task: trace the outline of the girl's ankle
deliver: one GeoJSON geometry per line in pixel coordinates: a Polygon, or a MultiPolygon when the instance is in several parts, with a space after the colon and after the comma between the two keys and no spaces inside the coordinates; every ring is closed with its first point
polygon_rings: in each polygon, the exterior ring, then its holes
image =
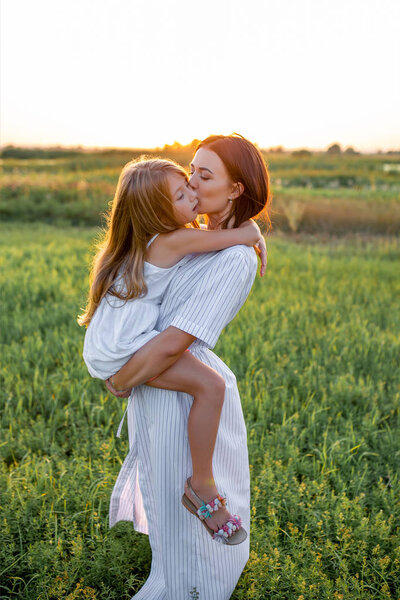
{"type": "Polygon", "coordinates": [[[216,487],[214,479],[210,478],[212,479],[197,479],[199,480],[193,479],[191,481],[191,485],[193,489],[204,490],[216,490],[216,487]]]}
{"type": "Polygon", "coordinates": [[[205,486],[214,485],[215,483],[214,479],[212,475],[208,477],[203,475],[199,476],[198,476],[194,474],[190,477],[191,484],[196,483],[197,485],[201,485],[205,486]]]}

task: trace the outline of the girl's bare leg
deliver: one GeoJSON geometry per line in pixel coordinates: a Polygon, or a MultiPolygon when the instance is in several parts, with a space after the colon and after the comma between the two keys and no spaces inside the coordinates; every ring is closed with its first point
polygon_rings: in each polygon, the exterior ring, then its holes
{"type": "MultiPolygon", "coordinates": [[[[188,352],[185,353],[168,369],[146,384],[152,387],[184,392],[193,396],[193,402],[188,419],[188,435],[192,459],[193,473],[191,479],[191,484],[194,490],[206,503],[214,499],[218,493],[214,480],[212,468],[212,460],[225,393],[225,381],[215,370],[201,362],[188,352]]],[[[216,531],[226,523],[230,516],[229,512],[223,505],[214,515],[206,520],[207,524],[216,531]]],[[[185,481],[185,493],[192,502],[199,508],[200,504],[191,494],[185,481]]]]}

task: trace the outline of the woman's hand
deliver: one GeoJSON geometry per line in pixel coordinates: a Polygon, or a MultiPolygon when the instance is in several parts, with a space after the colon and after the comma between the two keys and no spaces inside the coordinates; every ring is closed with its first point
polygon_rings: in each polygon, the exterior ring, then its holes
{"type": "Polygon", "coordinates": [[[261,261],[260,274],[261,278],[264,275],[267,267],[267,254],[266,243],[264,238],[258,225],[254,220],[250,219],[242,223],[238,228],[251,228],[254,233],[255,239],[253,246],[261,261]]]}
{"type": "Polygon", "coordinates": [[[111,381],[110,382],[111,377],[105,380],[105,384],[108,390],[115,396],[121,398],[126,398],[130,396],[131,390],[132,389],[119,391],[112,386],[111,381]]]}

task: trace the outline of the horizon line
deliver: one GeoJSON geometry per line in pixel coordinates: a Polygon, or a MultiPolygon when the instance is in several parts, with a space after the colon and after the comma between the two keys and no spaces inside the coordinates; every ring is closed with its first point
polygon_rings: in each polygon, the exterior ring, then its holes
{"type": "MultiPolygon", "coordinates": [[[[60,143],[50,144],[19,144],[12,142],[8,142],[4,144],[0,144],[0,152],[9,147],[25,149],[44,149],[87,150],[116,150],[125,151],[132,150],[139,151],[162,150],[166,147],[175,148],[177,149],[190,147],[193,141],[197,141],[196,138],[187,144],[182,144],[176,140],[172,143],[166,143],[162,146],[117,146],[113,145],[107,146],[79,144],[64,144],[60,143]]],[[[326,152],[328,148],[335,144],[340,146],[342,152],[349,148],[361,154],[372,154],[392,152],[400,153],[400,148],[390,147],[375,147],[375,149],[361,150],[354,145],[350,144],[344,145],[336,140],[324,147],[294,146],[291,147],[280,144],[269,146],[262,146],[257,143],[254,144],[262,151],[282,149],[282,154],[286,151],[290,152],[304,150],[312,152],[326,152]]]]}

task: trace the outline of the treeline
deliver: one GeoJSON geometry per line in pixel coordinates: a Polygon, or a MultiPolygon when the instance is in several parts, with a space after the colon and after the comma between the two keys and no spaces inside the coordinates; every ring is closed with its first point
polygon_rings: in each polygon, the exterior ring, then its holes
{"type": "MultiPolygon", "coordinates": [[[[155,154],[170,154],[178,157],[187,155],[193,152],[200,140],[195,139],[189,144],[183,145],[176,141],[172,144],[166,144],[162,147],[156,147],[152,149],[130,148],[87,148],[80,146],[69,148],[60,146],[50,147],[22,147],[11,145],[5,146],[0,152],[0,157],[4,159],[51,159],[81,157],[84,155],[95,155],[100,157],[123,156],[129,154],[136,156],[142,154],[152,155],[155,154]]],[[[343,148],[337,143],[333,143],[325,150],[311,150],[306,148],[302,148],[293,150],[286,149],[282,146],[278,146],[259,149],[266,155],[290,155],[299,158],[305,158],[317,155],[325,155],[337,157],[341,155],[348,156],[355,156],[372,154],[376,154],[392,156],[400,156],[400,149],[393,149],[386,152],[368,153],[359,151],[350,146],[343,148]]]]}
{"type": "Polygon", "coordinates": [[[185,146],[176,141],[171,145],[166,144],[162,147],[148,148],[88,148],[80,146],[69,148],[60,146],[50,147],[22,147],[11,145],[5,146],[0,152],[0,157],[4,159],[51,159],[64,158],[83,157],[86,155],[102,157],[120,156],[131,155],[135,156],[143,154],[149,155],[170,153],[174,154],[185,154],[194,150],[200,140],[194,140],[189,144],[185,146]]]}

